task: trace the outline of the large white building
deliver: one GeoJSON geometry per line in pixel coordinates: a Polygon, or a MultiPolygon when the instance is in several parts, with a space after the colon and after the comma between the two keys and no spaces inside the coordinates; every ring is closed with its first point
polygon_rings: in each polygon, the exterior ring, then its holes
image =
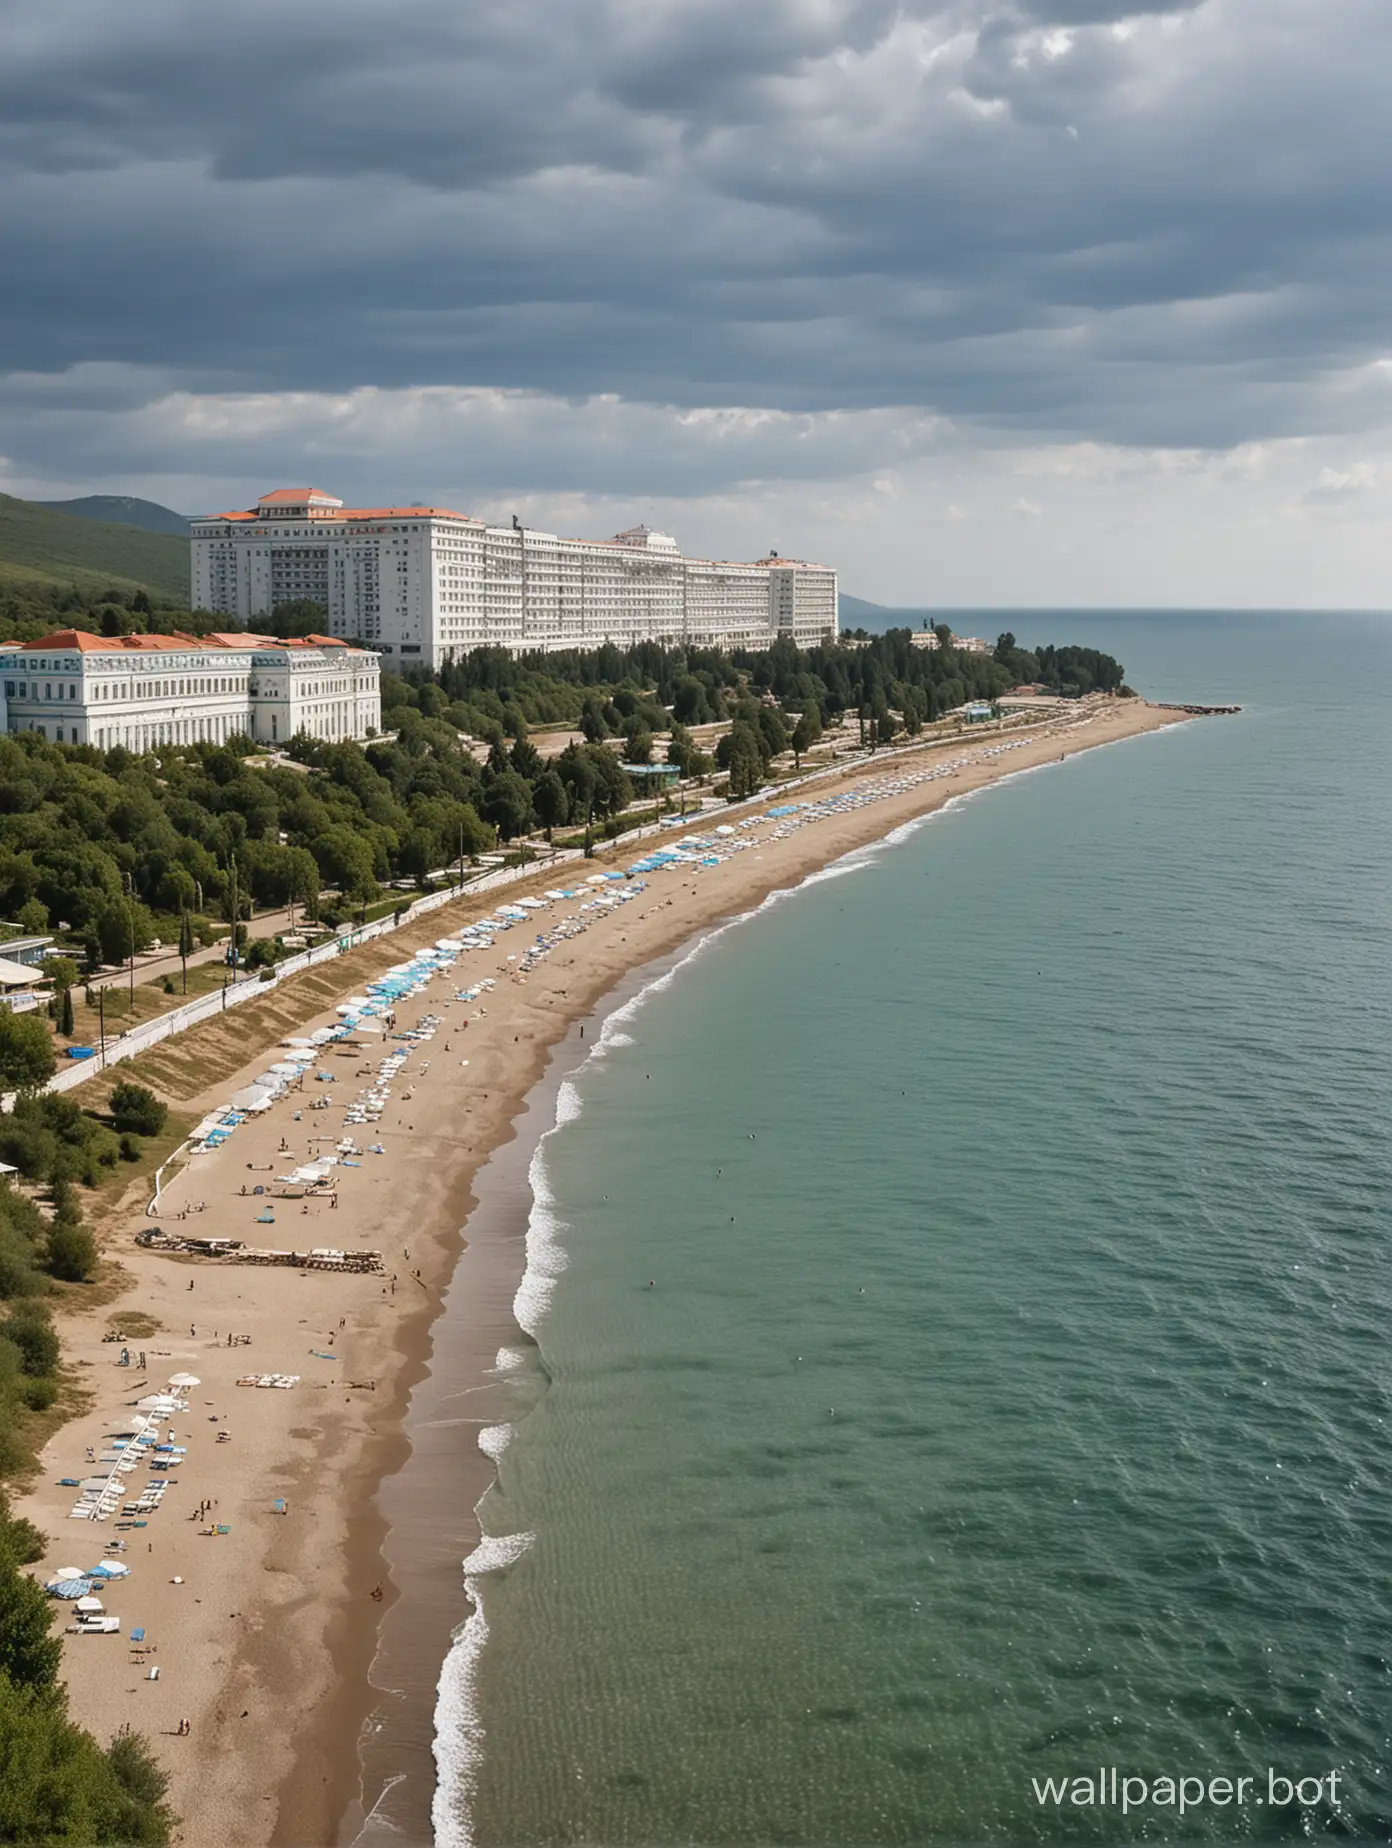
{"type": "Polygon", "coordinates": [[[804,647],[837,635],[837,576],[830,568],[777,556],[746,563],[687,559],[670,536],[640,526],[606,541],[570,539],[520,525],[494,526],[468,515],[433,507],[354,509],[315,489],[279,489],[253,507],[192,522],[192,604],[251,624],[284,603],[306,597],[325,606],[332,635],[362,642],[397,666],[437,666],[480,645],[543,651],[653,640],[704,646],[765,647],[784,635],[804,647]]]}
{"type": "Polygon", "coordinates": [[[144,752],[164,745],[223,742],[242,734],[261,744],[283,744],[300,732],[330,742],[365,738],[381,730],[380,661],[376,654],[323,635],[288,641],[241,631],[208,636],[149,634],[107,637],[69,629],[3,651],[4,729],[10,732],[34,731],[54,741],[144,752]]]}

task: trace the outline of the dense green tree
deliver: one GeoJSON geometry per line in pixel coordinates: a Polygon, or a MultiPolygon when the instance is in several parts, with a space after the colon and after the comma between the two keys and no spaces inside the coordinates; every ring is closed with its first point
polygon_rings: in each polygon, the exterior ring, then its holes
{"type": "Polygon", "coordinates": [[[50,1690],[55,1683],[61,1655],[61,1640],[51,1633],[50,1608],[42,1588],[36,1582],[12,1569],[0,1569],[0,1676],[17,1687],[50,1690]]]}
{"type": "Polygon", "coordinates": [[[47,1239],[47,1267],[51,1275],[63,1281],[78,1282],[90,1281],[95,1276],[98,1260],[98,1249],[94,1235],[87,1226],[80,1223],[54,1224],[47,1239]]]}
{"type": "Polygon", "coordinates": [[[528,831],[533,821],[531,789],[525,780],[513,770],[506,769],[490,778],[485,787],[483,802],[484,817],[496,828],[500,840],[508,841],[528,831]]]}
{"type": "Polygon", "coordinates": [[[795,769],[800,771],[802,755],[812,748],[817,740],[817,732],[815,726],[808,713],[804,712],[798,719],[792,731],[790,743],[794,755],[795,769]]]}
{"type": "Polygon", "coordinates": [[[377,885],[373,852],[369,843],[348,825],[336,825],[312,841],[310,850],[326,883],[335,886],[351,901],[364,901],[376,895],[377,885]]]}
{"type": "Polygon", "coordinates": [[[148,1088],[133,1081],[120,1081],[113,1087],[110,1098],[110,1110],[117,1131],[152,1136],[159,1134],[163,1128],[168,1115],[167,1106],[148,1088]]]}
{"type": "Polygon", "coordinates": [[[0,1007],[0,1090],[33,1091],[44,1085],[54,1072],[56,1061],[51,1037],[42,1020],[31,1014],[17,1014],[7,1007],[0,1007]]]}
{"type": "Polygon", "coordinates": [[[544,828],[548,842],[552,839],[554,827],[565,824],[570,812],[570,801],[565,783],[555,769],[549,767],[537,781],[533,794],[533,804],[537,819],[544,828]]]}

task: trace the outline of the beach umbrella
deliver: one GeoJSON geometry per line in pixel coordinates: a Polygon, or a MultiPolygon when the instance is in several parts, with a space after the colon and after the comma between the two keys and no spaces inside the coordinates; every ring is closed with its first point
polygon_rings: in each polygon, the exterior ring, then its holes
{"type": "Polygon", "coordinates": [[[54,1581],[68,1581],[77,1579],[87,1576],[82,1570],[71,1566],[58,1568],[54,1575],[54,1581]]]}
{"type": "Polygon", "coordinates": [[[103,1560],[94,1567],[92,1577],[121,1578],[130,1575],[130,1567],[123,1562],[103,1560]]]}
{"type": "Polygon", "coordinates": [[[76,1600],[75,1607],[77,1611],[98,1614],[103,1613],[104,1607],[100,1599],[92,1596],[85,1596],[76,1600]]]}
{"type": "Polygon", "coordinates": [[[201,1382],[200,1378],[185,1372],[170,1376],[169,1383],[172,1387],[187,1388],[198,1386],[201,1382]]]}

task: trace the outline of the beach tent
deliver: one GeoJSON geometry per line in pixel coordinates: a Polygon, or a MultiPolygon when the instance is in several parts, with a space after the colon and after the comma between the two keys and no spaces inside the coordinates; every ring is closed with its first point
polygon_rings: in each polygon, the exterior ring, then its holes
{"type": "Polygon", "coordinates": [[[105,1609],[100,1599],[94,1596],[84,1596],[77,1599],[75,1607],[79,1613],[102,1614],[105,1609]]]}

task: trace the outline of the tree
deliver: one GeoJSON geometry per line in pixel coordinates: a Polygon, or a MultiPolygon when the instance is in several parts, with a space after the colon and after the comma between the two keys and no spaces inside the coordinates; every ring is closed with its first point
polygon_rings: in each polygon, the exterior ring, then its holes
{"type": "MultiPolygon", "coordinates": [[[[61,1640],[52,1634],[48,1602],[41,1585],[9,1566],[0,1571],[0,1685],[6,1677],[15,1687],[50,1691],[56,1682],[61,1653],[61,1640]]],[[[24,1836],[10,1836],[10,1840],[24,1840],[24,1836]]],[[[36,1842],[40,1837],[28,1836],[36,1842]]]]}
{"type": "Polygon", "coordinates": [[[565,824],[570,812],[570,803],[565,784],[555,769],[547,768],[534,787],[532,799],[537,818],[545,829],[548,842],[552,840],[554,827],[565,824]]]}
{"type": "Polygon", "coordinates": [[[806,710],[798,719],[791,736],[791,747],[794,755],[795,769],[800,771],[801,756],[810,749],[816,741],[816,730],[806,710]]]}
{"type": "Polygon", "coordinates": [[[484,816],[492,823],[501,839],[507,841],[527,832],[533,821],[531,789],[525,780],[510,768],[493,777],[486,788],[483,800],[484,816]]]}
{"type": "Polygon", "coordinates": [[[68,1282],[88,1282],[95,1275],[98,1259],[98,1248],[92,1231],[82,1223],[56,1224],[51,1228],[47,1242],[47,1268],[53,1277],[68,1282]]]}
{"type": "Polygon", "coordinates": [[[651,762],[653,751],[653,738],[649,731],[640,725],[627,736],[623,752],[624,762],[636,765],[645,765],[651,762]]]}
{"type": "Polygon", "coordinates": [[[194,935],[190,914],[186,910],[181,913],[178,949],[181,961],[183,993],[187,994],[187,959],[194,949],[194,935]]]}
{"type": "Polygon", "coordinates": [[[154,918],[144,903],[113,894],[102,894],[92,918],[101,957],[106,964],[119,964],[148,947],[155,934],[154,918]]]}
{"type": "Polygon", "coordinates": [[[37,898],[29,898],[18,908],[17,920],[23,931],[29,934],[42,934],[47,932],[49,924],[48,908],[37,898]]]}
{"type": "MultiPolygon", "coordinates": [[[[764,779],[765,767],[756,728],[742,721],[737,721],[728,735],[727,768],[729,777],[728,794],[731,800],[747,797],[757,791],[764,779]]],[[[721,739],[722,746],[727,740],[721,739]]]]}
{"type": "Polygon", "coordinates": [[[298,903],[308,918],[316,917],[321,880],[318,866],[312,853],[301,847],[289,848],[286,868],[287,880],[287,901],[292,909],[298,903]]]}
{"type": "Polygon", "coordinates": [[[609,736],[609,728],[598,701],[591,695],[585,699],[579,722],[579,728],[588,743],[600,743],[609,736]]]}
{"type": "Polygon", "coordinates": [[[682,776],[687,778],[702,775],[707,767],[707,760],[696,744],[692,735],[685,726],[674,720],[671,727],[671,733],[666,755],[668,763],[677,766],[682,776]]]}
{"type": "Polygon", "coordinates": [[[11,1342],[19,1352],[24,1373],[36,1377],[56,1373],[60,1358],[60,1342],[48,1313],[33,1299],[27,1299],[14,1309],[0,1328],[0,1335],[11,1342]]]}
{"type": "Polygon", "coordinates": [[[74,1012],[71,987],[63,987],[58,994],[58,1006],[57,1029],[61,1035],[71,1041],[75,1035],[74,1012]]]}
{"type": "Polygon", "coordinates": [[[326,882],[337,886],[349,900],[365,901],[376,894],[377,886],[372,849],[359,833],[349,826],[339,825],[327,830],[313,841],[310,850],[326,882]]]}
{"type": "Polygon", "coordinates": [[[37,1091],[53,1076],[56,1063],[51,1037],[42,1021],[32,1015],[17,1015],[7,1008],[0,1006],[0,1089],[21,1092],[37,1091]]]}
{"type": "Polygon", "coordinates": [[[167,1107],[149,1088],[132,1081],[122,1081],[114,1086],[110,1099],[110,1109],[116,1130],[150,1136],[158,1135],[163,1128],[168,1114],[167,1107]]]}

